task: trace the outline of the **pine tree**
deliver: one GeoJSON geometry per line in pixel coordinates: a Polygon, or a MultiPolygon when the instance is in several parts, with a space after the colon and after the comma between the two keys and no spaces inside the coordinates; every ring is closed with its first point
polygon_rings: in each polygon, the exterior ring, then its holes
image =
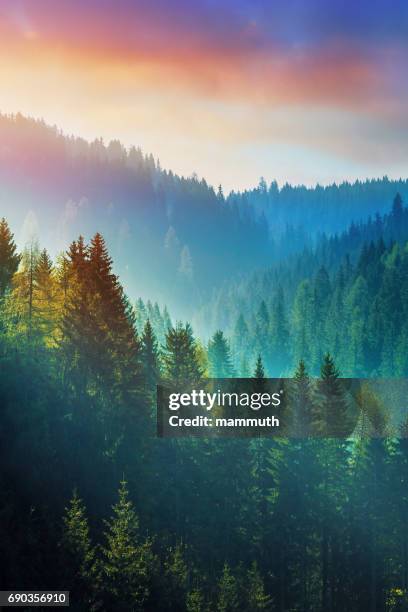
{"type": "Polygon", "coordinates": [[[312,324],[313,336],[311,360],[310,360],[312,371],[316,370],[323,355],[324,348],[327,347],[326,328],[326,321],[331,298],[331,285],[329,276],[325,267],[321,266],[317,273],[314,281],[313,296],[313,311],[312,324]]]}
{"type": "Polygon", "coordinates": [[[52,262],[45,248],[40,254],[36,263],[34,275],[33,306],[33,316],[36,335],[46,344],[53,345],[55,341],[55,331],[57,326],[58,308],[56,293],[57,291],[56,280],[52,262]]]}
{"type": "Polygon", "coordinates": [[[16,245],[14,241],[14,237],[4,217],[0,220],[0,298],[3,297],[6,291],[10,286],[13,276],[17,271],[21,258],[17,253],[16,245]]]}
{"type": "Polygon", "coordinates": [[[8,335],[12,338],[18,339],[20,346],[27,343],[32,344],[36,339],[34,324],[34,320],[35,306],[34,302],[35,286],[35,273],[39,255],[39,250],[36,242],[32,242],[23,252],[21,262],[18,270],[14,275],[12,281],[12,287],[5,304],[5,320],[8,331],[8,335]]]}
{"type": "Polygon", "coordinates": [[[270,357],[271,349],[269,345],[269,337],[270,315],[266,304],[264,300],[262,300],[256,315],[255,324],[255,330],[254,347],[257,353],[259,353],[263,355],[266,361],[267,366],[270,366],[270,357]]]}
{"type": "Polygon", "coordinates": [[[208,354],[210,370],[210,376],[213,378],[229,378],[233,376],[233,370],[229,345],[222,331],[218,330],[213,336],[208,345],[208,354]]]}
{"type": "Polygon", "coordinates": [[[187,594],[186,603],[186,612],[205,612],[206,609],[204,597],[202,591],[197,588],[191,591],[187,594]]]}
{"type": "Polygon", "coordinates": [[[267,369],[270,373],[272,371],[276,376],[280,376],[288,367],[290,362],[289,353],[290,342],[289,335],[289,328],[287,323],[283,288],[279,286],[273,301],[271,314],[269,331],[271,359],[271,367],[267,369]]]}
{"type": "Polygon", "coordinates": [[[167,380],[172,382],[177,386],[188,385],[199,381],[203,373],[198,360],[195,340],[194,340],[191,327],[188,323],[184,326],[177,322],[176,326],[171,328],[166,335],[166,342],[163,353],[164,375],[167,380]]]}
{"type": "Polygon", "coordinates": [[[136,325],[139,333],[142,333],[148,317],[146,307],[142,299],[140,298],[139,298],[136,303],[135,308],[136,325]]]}
{"type": "Polygon", "coordinates": [[[242,372],[245,359],[247,361],[249,333],[248,327],[241,312],[238,318],[235,325],[232,338],[232,346],[234,358],[234,365],[240,371],[242,378],[247,376],[242,372]]]}
{"type": "Polygon", "coordinates": [[[67,583],[72,591],[72,596],[76,601],[80,601],[90,609],[94,609],[93,606],[98,586],[98,571],[96,553],[91,541],[88,521],[82,501],[78,496],[76,491],[73,496],[68,507],[65,509],[65,513],[63,519],[63,528],[62,545],[64,552],[64,565],[67,583]]]}
{"type": "Polygon", "coordinates": [[[315,343],[313,314],[313,294],[310,281],[306,280],[300,283],[297,289],[294,301],[292,312],[293,331],[292,338],[292,347],[293,355],[296,365],[301,360],[310,363],[312,355],[312,347],[315,343]]]}
{"type": "Polygon", "coordinates": [[[158,344],[149,319],[148,319],[145,324],[141,338],[141,354],[144,371],[144,376],[147,387],[151,392],[155,391],[160,374],[159,365],[159,359],[158,344]]]}
{"type": "Polygon", "coordinates": [[[120,403],[124,402],[128,404],[136,398],[141,385],[142,373],[140,354],[140,342],[137,335],[133,311],[116,276],[112,271],[112,264],[104,240],[100,234],[95,234],[88,249],[81,238],[72,244],[68,253],[68,257],[72,272],[72,279],[66,311],[62,324],[63,345],[69,368],[74,368],[86,386],[105,390],[120,403]]]}
{"type": "Polygon", "coordinates": [[[292,422],[291,432],[294,437],[308,437],[311,435],[313,426],[313,409],[311,393],[311,383],[304,361],[301,360],[296,371],[290,387],[290,414],[292,422]]]}
{"type": "Polygon", "coordinates": [[[222,574],[218,584],[218,593],[217,606],[216,608],[217,612],[232,612],[240,610],[240,605],[237,580],[232,573],[227,563],[225,563],[222,574]]]}
{"type": "Polygon", "coordinates": [[[339,373],[330,354],[325,354],[324,361],[321,370],[321,377],[317,384],[314,420],[314,426],[317,432],[324,435],[342,438],[349,434],[351,425],[348,415],[348,408],[344,388],[339,378],[339,373]]]}
{"type": "Polygon", "coordinates": [[[246,610],[249,612],[256,612],[262,610],[270,610],[272,602],[270,597],[265,592],[264,583],[258,569],[256,561],[254,561],[247,573],[246,587],[248,600],[246,610]]]}
{"type": "Polygon", "coordinates": [[[179,544],[170,550],[164,564],[165,593],[164,594],[167,604],[166,610],[177,612],[180,610],[180,604],[186,600],[188,583],[188,568],[184,556],[183,546],[179,544]]]}
{"type": "Polygon", "coordinates": [[[264,379],[265,377],[265,373],[261,356],[259,353],[256,363],[254,374],[254,378],[257,379],[264,379]]]}
{"type": "Polygon", "coordinates": [[[102,550],[102,586],[104,594],[104,603],[105,609],[113,609],[126,612],[130,610],[145,610],[150,591],[150,585],[155,568],[156,560],[152,550],[152,544],[150,540],[141,541],[139,530],[139,521],[129,497],[126,482],[122,481],[120,485],[118,502],[113,506],[113,515],[106,523],[105,544],[102,550]]]}

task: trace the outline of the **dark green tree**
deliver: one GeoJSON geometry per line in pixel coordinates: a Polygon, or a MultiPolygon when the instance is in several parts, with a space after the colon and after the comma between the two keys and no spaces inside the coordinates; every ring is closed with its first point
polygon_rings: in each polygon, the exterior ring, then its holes
{"type": "Polygon", "coordinates": [[[317,384],[315,399],[315,405],[313,423],[315,430],[322,435],[342,438],[351,433],[350,429],[351,423],[348,414],[348,409],[344,386],[339,378],[339,372],[335,366],[333,358],[327,353],[321,368],[321,376],[317,384]]]}
{"type": "Polygon", "coordinates": [[[122,481],[120,485],[118,502],[113,506],[113,516],[106,522],[105,543],[102,549],[101,571],[104,605],[105,609],[122,611],[137,610],[145,610],[151,589],[151,585],[155,571],[156,559],[152,549],[152,542],[148,539],[142,540],[139,531],[139,521],[129,497],[126,481],[122,481]]]}
{"type": "Polygon", "coordinates": [[[17,251],[16,245],[14,241],[14,237],[5,218],[3,217],[0,222],[0,298],[3,297],[6,291],[10,286],[13,276],[18,268],[21,258],[17,251]]]}
{"type": "Polygon", "coordinates": [[[64,571],[66,575],[67,584],[72,591],[71,596],[74,601],[80,602],[90,610],[93,610],[99,585],[98,567],[95,549],[91,541],[88,521],[82,500],[78,496],[75,491],[63,518],[63,532],[62,539],[64,571]]]}
{"type": "Polygon", "coordinates": [[[148,390],[154,393],[160,374],[160,370],[158,344],[150,320],[148,319],[145,324],[141,338],[141,355],[144,372],[144,376],[148,390]]]}
{"type": "Polygon", "coordinates": [[[208,345],[208,353],[210,376],[213,378],[229,378],[233,376],[233,369],[229,345],[222,331],[218,330],[213,336],[208,345]]]}
{"type": "Polygon", "coordinates": [[[247,605],[246,609],[249,612],[256,612],[262,610],[271,610],[272,601],[265,591],[264,582],[257,566],[256,560],[254,561],[247,573],[246,585],[245,589],[247,593],[247,605]]]}
{"type": "Polygon", "coordinates": [[[265,372],[262,360],[261,355],[258,355],[255,368],[254,374],[254,378],[256,379],[260,379],[260,380],[265,378],[265,372]]]}
{"type": "Polygon", "coordinates": [[[313,427],[313,410],[311,384],[310,379],[304,361],[301,360],[295,373],[293,380],[290,384],[290,398],[289,402],[290,406],[291,430],[292,435],[296,437],[310,437],[313,427]]]}
{"type": "Polygon", "coordinates": [[[225,563],[221,577],[218,584],[218,595],[216,608],[217,612],[234,612],[241,609],[240,604],[239,590],[237,580],[230,570],[229,565],[225,563]]]}
{"type": "Polygon", "coordinates": [[[198,382],[202,376],[202,371],[199,363],[196,346],[191,327],[188,323],[185,325],[177,322],[176,326],[169,329],[166,338],[166,343],[164,347],[163,354],[164,375],[167,380],[171,381],[176,385],[182,385],[198,382]]]}

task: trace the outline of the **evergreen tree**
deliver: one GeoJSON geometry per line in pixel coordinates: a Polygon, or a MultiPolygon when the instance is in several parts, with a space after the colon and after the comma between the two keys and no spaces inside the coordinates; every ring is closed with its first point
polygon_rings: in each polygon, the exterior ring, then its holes
{"type": "Polygon", "coordinates": [[[105,544],[102,550],[102,580],[104,595],[104,609],[114,609],[119,611],[138,610],[145,610],[149,596],[151,583],[155,568],[156,560],[152,550],[152,544],[150,540],[141,541],[139,530],[139,521],[129,497],[126,482],[122,481],[120,485],[118,502],[113,506],[113,515],[106,523],[105,544]]]}
{"type": "Polygon", "coordinates": [[[308,437],[311,435],[313,426],[313,411],[311,385],[310,379],[306,369],[305,362],[301,360],[296,371],[290,387],[290,414],[292,422],[291,432],[294,437],[308,437]]]}
{"type": "Polygon", "coordinates": [[[186,612],[205,612],[206,609],[204,597],[202,591],[197,588],[191,591],[187,594],[186,603],[186,612]]]}
{"type": "Polygon", "coordinates": [[[69,505],[65,510],[65,514],[63,518],[63,529],[62,544],[64,551],[64,567],[67,582],[72,592],[72,599],[79,601],[93,610],[99,584],[97,561],[95,550],[91,542],[89,526],[85,511],[85,507],[75,491],[69,505]]]}
{"type": "Polygon", "coordinates": [[[3,216],[0,222],[0,298],[3,297],[6,291],[10,286],[13,276],[17,271],[21,257],[17,254],[17,250],[13,235],[11,232],[7,222],[3,216]]]}
{"type": "Polygon", "coordinates": [[[233,612],[240,609],[240,601],[237,581],[230,569],[227,563],[225,563],[222,574],[218,584],[217,612],[233,612]]]}
{"type": "Polygon", "coordinates": [[[232,344],[234,359],[234,363],[236,368],[241,372],[241,376],[244,377],[246,376],[242,371],[243,360],[247,360],[247,356],[249,340],[249,332],[247,324],[242,314],[242,312],[238,317],[233,331],[232,340],[232,344]]]}
{"type": "Polygon", "coordinates": [[[184,556],[183,547],[179,544],[170,550],[164,564],[165,591],[164,598],[167,601],[166,610],[178,612],[180,610],[182,603],[186,600],[188,583],[188,568],[184,556]]]}
{"type": "Polygon", "coordinates": [[[177,386],[187,385],[199,381],[203,373],[198,360],[196,344],[193,336],[191,326],[187,323],[184,327],[181,323],[177,323],[176,327],[170,328],[166,336],[166,343],[163,352],[164,375],[167,380],[171,381],[177,386]]]}
{"type": "Polygon", "coordinates": [[[348,408],[343,385],[339,377],[339,373],[330,354],[325,354],[324,361],[321,370],[321,377],[317,384],[315,409],[314,418],[314,427],[318,433],[341,438],[350,433],[350,421],[348,415],[348,408]]]}
{"type": "Polygon", "coordinates": [[[213,378],[229,378],[233,376],[233,369],[232,365],[229,345],[222,331],[218,330],[213,336],[208,345],[208,353],[210,376],[213,378]]]}
{"type": "Polygon", "coordinates": [[[271,599],[265,592],[264,583],[257,566],[256,562],[254,561],[247,573],[247,584],[246,588],[248,601],[246,609],[249,612],[255,612],[261,610],[271,610],[271,599]]]}
{"type": "Polygon", "coordinates": [[[58,321],[57,286],[52,262],[45,248],[39,255],[36,264],[34,274],[33,305],[33,316],[36,335],[41,339],[43,343],[55,344],[55,333],[58,321]]]}
{"type": "Polygon", "coordinates": [[[313,312],[313,296],[310,281],[306,280],[300,283],[297,289],[294,301],[293,309],[292,313],[293,329],[292,341],[293,345],[293,356],[297,364],[301,359],[310,363],[312,355],[312,350],[315,340],[314,335],[313,312]]]}
{"type": "Polygon", "coordinates": [[[270,365],[270,347],[268,341],[269,337],[270,315],[266,304],[264,300],[262,300],[256,315],[255,335],[254,342],[256,352],[264,355],[267,365],[270,365]]]}
{"type": "Polygon", "coordinates": [[[256,379],[260,379],[260,380],[265,378],[265,373],[262,360],[261,355],[258,355],[258,357],[256,363],[254,374],[254,378],[256,379]]]}
{"type": "Polygon", "coordinates": [[[289,348],[290,344],[289,337],[289,329],[287,324],[283,290],[280,285],[273,300],[269,334],[270,340],[271,366],[267,369],[272,372],[277,376],[281,376],[284,371],[289,365],[289,348]]]}
{"type": "Polygon", "coordinates": [[[5,308],[5,322],[9,331],[9,336],[18,339],[18,343],[28,343],[32,344],[36,339],[35,328],[35,276],[36,268],[39,256],[39,250],[36,242],[32,242],[23,252],[20,265],[18,271],[13,275],[11,291],[7,297],[5,308]]]}
{"type": "Polygon", "coordinates": [[[159,359],[158,344],[149,319],[148,319],[145,324],[141,338],[141,354],[144,371],[144,376],[148,389],[152,392],[154,392],[160,375],[159,364],[159,359]]]}

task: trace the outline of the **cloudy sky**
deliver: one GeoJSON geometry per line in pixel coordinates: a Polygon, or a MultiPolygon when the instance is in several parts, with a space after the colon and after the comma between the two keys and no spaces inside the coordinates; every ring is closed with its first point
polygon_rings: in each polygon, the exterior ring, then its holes
{"type": "Polygon", "coordinates": [[[262,174],[266,179],[310,184],[385,175],[396,177],[408,175],[408,1],[396,0],[166,0],[0,0],[0,110],[41,117],[65,131],[91,139],[101,136],[107,141],[118,137],[127,145],[136,144],[160,159],[162,165],[185,175],[197,173],[213,184],[223,183],[225,190],[253,186],[262,174]]]}

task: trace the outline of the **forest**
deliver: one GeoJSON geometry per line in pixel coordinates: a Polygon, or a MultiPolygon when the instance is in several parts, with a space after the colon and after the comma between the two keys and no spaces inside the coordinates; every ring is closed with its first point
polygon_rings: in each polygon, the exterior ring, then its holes
{"type": "MultiPolygon", "coordinates": [[[[104,236],[114,261],[115,269],[133,302],[139,297],[166,305],[176,318],[191,320],[198,334],[207,338],[227,322],[207,320],[196,313],[217,301],[213,293],[256,272],[285,265],[289,257],[302,262],[306,249],[306,261],[317,257],[330,269],[333,258],[356,255],[364,242],[376,241],[381,237],[388,243],[390,231],[378,225],[388,212],[397,193],[407,202],[408,185],[406,180],[379,179],[312,187],[270,184],[262,180],[257,188],[249,191],[224,193],[221,187],[214,188],[198,176],[183,177],[161,167],[160,161],[136,147],[125,148],[117,139],[107,143],[100,139],[89,142],[81,138],[64,134],[55,127],[19,114],[9,115],[0,114],[0,205],[13,229],[20,248],[36,234],[54,257],[80,234],[90,236],[97,232],[104,236]],[[332,244],[335,238],[341,245],[332,244]]],[[[301,280],[310,274],[310,270],[303,270],[301,280]]],[[[297,279],[289,283],[293,290],[297,285],[297,279]]]]}
{"type": "MultiPolygon", "coordinates": [[[[245,311],[230,291],[231,324],[218,327],[208,340],[195,335],[191,324],[171,320],[171,310],[141,300],[132,304],[115,272],[104,238],[97,232],[88,243],[80,235],[55,261],[32,240],[20,254],[7,219],[0,222],[0,482],[0,584],[3,589],[70,589],[73,610],[227,612],[235,611],[392,612],[408,610],[408,491],[406,481],[408,464],[407,423],[390,435],[389,424],[375,397],[365,398],[371,409],[372,436],[312,437],[321,427],[321,405],[335,430],[346,416],[346,402],[339,376],[406,376],[408,236],[376,236],[351,256],[341,251],[336,270],[321,261],[303,277],[293,269],[288,278],[297,279],[290,296],[268,271],[260,277],[245,311]],[[293,375],[294,405],[306,436],[251,439],[161,439],[156,436],[155,391],[158,380],[194,382],[203,377],[251,377],[260,385],[265,376],[293,375]]],[[[389,218],[406,219],[407,212],[398,196],[389,218]]],[[[327,252],[339,250],[348,233],[327,245],[327,252]]]]}
{"type": "Polygon", "coordinates": [[[343,376],[373,377],[408,376],[407,362],[408,228],[408,209],[404,207],[399,193],[394,199],[391,212],[359,225],[352,223],[348,230],[319,242],[315,248],[306,250],[269,269],[257,272],[219,290],[212,301],[197,316],[197,328],[201,330],[222,328],[230,340],[233,364],[237,375],[247,376],[253,369],[258,354],[262,355],[268,376],[289,375],[302,358],[313,375],[318,375],[323,354],[328,350],[336,356],[336,363],[343,376]]]}

